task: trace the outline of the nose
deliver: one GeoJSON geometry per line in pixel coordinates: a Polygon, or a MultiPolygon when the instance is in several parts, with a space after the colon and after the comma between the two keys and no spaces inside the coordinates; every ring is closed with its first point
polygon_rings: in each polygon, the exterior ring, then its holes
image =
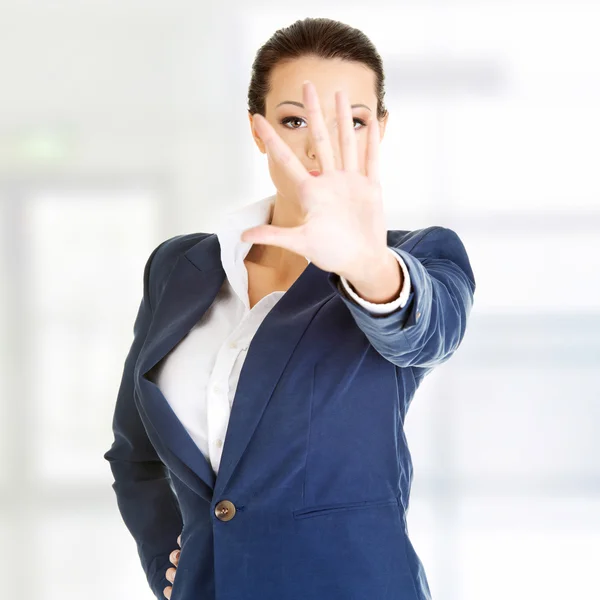
{"type": "MultiPolygon", "coordinates": [[[[334,158],[334,162],[336,169],[341,169],[341,157],[339,149],[339,137],[337,123],[334,118],[333,123],[327,125],[327,132],[331,145],[334,158]]],[[[307,135],[307,136],[307,156],[311,159],[318,159],[316,145],[311,134],[307,135]]],[[[315,166],[314,168],[320,171],[322,170],[320,163],[319,166],[315,166]]]]}

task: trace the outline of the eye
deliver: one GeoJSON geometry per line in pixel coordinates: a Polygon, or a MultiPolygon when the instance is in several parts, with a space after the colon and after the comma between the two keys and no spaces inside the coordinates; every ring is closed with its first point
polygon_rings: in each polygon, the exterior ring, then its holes
{"type": "MultiPolygon", "coordinates": [[[[300,121],[304,122],[304,118],[293,116],[284,118],[279,123],[285,126],[289,123],[295,121],[300,121]]],[[[358,122],[361,126],[361,128],[366,126],[366,122],[359,118],[353,118],[353,122],[358,122]]],[[[300,129],[300,127],[286,127],[289,129],[300,129]]]]}

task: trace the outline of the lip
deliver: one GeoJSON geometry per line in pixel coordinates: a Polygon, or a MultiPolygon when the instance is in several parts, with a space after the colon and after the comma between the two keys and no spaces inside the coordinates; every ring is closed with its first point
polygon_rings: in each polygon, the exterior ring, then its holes
{"type": "Polygon", "coordinates": [[[320,176],[320,171],[312,170],[308,172],[313,176],[320,176]]]}

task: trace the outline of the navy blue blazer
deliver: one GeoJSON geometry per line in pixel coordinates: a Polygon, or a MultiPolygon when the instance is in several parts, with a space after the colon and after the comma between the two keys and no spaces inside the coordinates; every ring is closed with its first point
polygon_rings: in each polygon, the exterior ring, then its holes
{"type": "Polygon", "coordinates": [[[311,262],[267,315],[252,340],[239,378],[217,477],[155,383],[156,366],[195,325],[212,303],[225,279],[216,233],[180,234],[159,244],[145,265],[143,295],[134,326],[133,342],[124,364],[113,420],[114,443],[103,457],[110,462],[119,511],[135,542],[147,580],[156,598],[163,600],[170,553],[177,548],[177,537],[182,534],[182,548],[171,600],[424,600],[431,597],[423,566],[407,534],[406,520],[413,467],[403,428],[406,412],[418,386],[428,372],[451,357],[463,339],[476,285],[465,247],[455,231],[438,225],[412,231],[388,230],[388,245],[403,257],[411,277],[411,292],[406,306],[386,315],[374,315],[345,295],[337,274],[323,271],[311,262]]]}

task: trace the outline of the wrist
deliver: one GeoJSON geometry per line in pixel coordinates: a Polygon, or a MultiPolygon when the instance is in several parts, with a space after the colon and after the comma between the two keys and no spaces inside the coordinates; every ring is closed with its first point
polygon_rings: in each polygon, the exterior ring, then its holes
{"type": "Polygon", "coordinates": [[[394,257],[387,246],[382,255],[374,256],[359,267],[356,264],[351,272],[343,276],[361,298],[374,303],[385,303],[394,300],[400,292],[404,283],[404,276],[398,260],[394,257]]]}

